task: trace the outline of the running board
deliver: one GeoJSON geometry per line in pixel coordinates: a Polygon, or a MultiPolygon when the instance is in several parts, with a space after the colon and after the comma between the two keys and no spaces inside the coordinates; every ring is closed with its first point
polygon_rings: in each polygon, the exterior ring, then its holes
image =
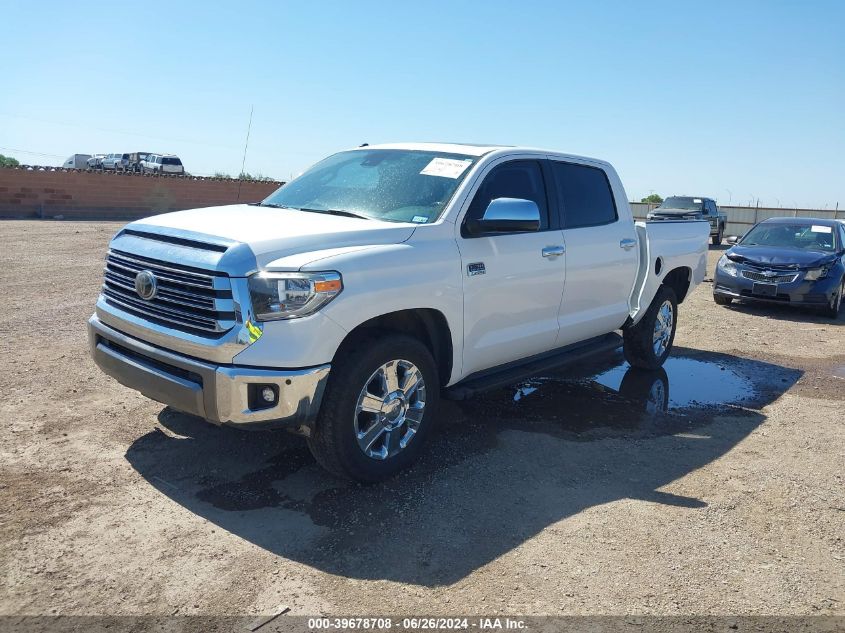
{"type": "Polygon", "coordinates": [[[622,346],[623,340],[621,336],[614,332],[555,350],[544,354],[476,373],[444,390],[443,397],[452,400],[466,400],[484,391],[507,386],[548,371],[561,368],[597,355],[614,351],[622,346]]]}

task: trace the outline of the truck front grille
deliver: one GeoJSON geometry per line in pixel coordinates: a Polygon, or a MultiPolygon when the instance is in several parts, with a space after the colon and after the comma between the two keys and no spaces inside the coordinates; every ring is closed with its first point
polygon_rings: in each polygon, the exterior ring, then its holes
{"type": "Polygon", "coordinates": [[[230,279],[223,273],[208,271],[157,260],[116,250],[110,250],[107,256],[102,293],[107,302],[122,310],[159,324],[178,329],[209,335],[219,335],[231,329],[235,323],[235,313],[230,279]],[[157,290],[153,299],[145,300],[139,295],[135,286],[136,276],[143,271],[149,271],[156,278],[157,290]]]}

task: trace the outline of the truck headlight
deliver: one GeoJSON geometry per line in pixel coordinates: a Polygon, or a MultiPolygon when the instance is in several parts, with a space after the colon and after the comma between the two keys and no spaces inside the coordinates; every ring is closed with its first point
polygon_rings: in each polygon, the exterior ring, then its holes
{"type": "Polygon", "coordinates": [[[717,266],[721,271],[731,276],[735,277],[739,274],[735,263],[729,259],[725,254],[718,261],[717,266]]]}
{"type": "Polygon", "coordinates": [[[830,269],[830,265],[818,268],[812,269],[805,272],[804,276],[805,280],[813,281],[825,278],[828,274],[830,269]]]}
{"type": "Polygon", "coordinates": [[[260,272],[249,277],[248,283],[254,314],[259,321],[286,319],[302,317],[313,313],[325,305],[341,292],[343,287],[341,275],[336,272],[303,273],[295,272],[260,272]]]}

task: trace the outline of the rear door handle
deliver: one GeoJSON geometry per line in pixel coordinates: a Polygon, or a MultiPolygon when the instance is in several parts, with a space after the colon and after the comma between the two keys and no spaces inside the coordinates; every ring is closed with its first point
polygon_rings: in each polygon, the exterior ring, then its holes
{"type": "Polygon", "coordinates": [[[620,240],[620,248],[625,250],[629,250],[637,245],[637,241],[635,239],[628,238],[620,240]]]}
{"type": "Polygon", "coordinates": [[[565,246],[559,245],[554,246],[548,246],[542,249],[541,253],[544,258],[554,258],[563,255],[565,252],[565,246]]]}

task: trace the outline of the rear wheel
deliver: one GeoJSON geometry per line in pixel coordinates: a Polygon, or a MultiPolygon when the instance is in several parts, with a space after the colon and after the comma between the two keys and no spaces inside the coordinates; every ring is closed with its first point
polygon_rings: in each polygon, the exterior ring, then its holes
{"type": "Polygon", "coordinates": [[[623,331],[624,344],[623,349],[625,358],[631,366],[646,369],[656,369],[662,366],[671,351],[676,327],[677,299],[673,290],[666,286],[660,286],[651,304],[642,319],[634,326],[627,328],[623,331]]]}
{"type": "Polygon", "coordinates": [[[713,297],[716,304],[722,306],[728,306],[733,302],[733,298],[728,296],[717,294],[714,293],[713,297]]]}
{"type": "Polygon", "coordinates": [[[439,400],[439,380],[435,363],[428,349],[416,339],[401,334],[385,334],[376,338],[362,339],[341,352],[332,368],[315,429],[308,441],[309,448],[320,465],[336,475],[363,482],[375,482],[391,477],[415,461],[431,428],[439,400]]]}

